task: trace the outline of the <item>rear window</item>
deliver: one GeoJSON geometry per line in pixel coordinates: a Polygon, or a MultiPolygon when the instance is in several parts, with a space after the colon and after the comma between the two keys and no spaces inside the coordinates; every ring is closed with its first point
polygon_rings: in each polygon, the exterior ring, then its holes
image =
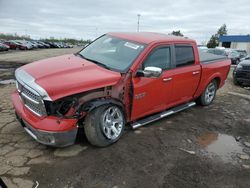
{"type": "Polygon", "coordinates": [[[181,46],[177,45],[179,46],[175,46],[176,63],[176,67],[179,67],[191,65],[195,63],[194,53],[193,50],[192,46],[181,46]]]}
{"type": "Polygon", "coordinates": [[[219,55],[223,55],[225,52],[222,50],[216,50],[215,49],[214,54],[219,55]]]}

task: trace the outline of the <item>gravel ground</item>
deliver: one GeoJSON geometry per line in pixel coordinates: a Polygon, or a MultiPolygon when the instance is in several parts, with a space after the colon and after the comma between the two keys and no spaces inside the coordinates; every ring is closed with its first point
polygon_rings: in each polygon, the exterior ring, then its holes
{"type": "Polygon", "coordinates": [[[10,99],[10,94],[14,89],[14,85],[0,85],[0,176],[9,187],[75,187],[107,188],[140,187],[146,188],[163,187],[214,187],[218,188],[231,187],[250,187],[250,101],[250,90],[232,85],[231,73],[224,87],[218,91],[217,96],[213,104],[207,107],[197,106],[136,130],[127,129],[125,133],[119,142],[107,148],[97,148],[90,145],[84,137],[74,145],[66,148],[51,148],[37,143],[28,135],[24,131],[16,120],[10,99]]]}
{"type": "Polygon", "coordinates": [[[0,52],[0,81],[13,78],[14,72],[15,69],[27,63],[33,62],[38,60],[62,55],[67,54],[75,53],[81,50],[83,48],[81,47],[75,47],[73,48],[65,48],[45,49],[29,50],[27,51],[13,50],[6,52],[0,52]]]}

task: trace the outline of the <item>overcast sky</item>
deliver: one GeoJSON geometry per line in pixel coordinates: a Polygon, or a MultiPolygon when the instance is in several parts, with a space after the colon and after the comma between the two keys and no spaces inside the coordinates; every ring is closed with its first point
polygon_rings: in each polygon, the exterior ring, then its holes
{"type": "Polygon", "coordinates": [[[198,43],[208,40],[213,33],[215,33],[220,26],[226,22],[229,34],[250,34],[250,5],[249,0],[211,0],[207,1],[195,0],[106,0],[0,0],[0,33],[15,33],[23,35],[27,34],[36,39],[53,36],[60,38],[60,37],[91,39],[110,31],[123,31],[134,32],[137,28],[137,14],[141,14],[140,25],[140,31],[149,31],[165,33],[169,33],[173,30],[180,30],[186,36],[195,39],[198,43]]]}

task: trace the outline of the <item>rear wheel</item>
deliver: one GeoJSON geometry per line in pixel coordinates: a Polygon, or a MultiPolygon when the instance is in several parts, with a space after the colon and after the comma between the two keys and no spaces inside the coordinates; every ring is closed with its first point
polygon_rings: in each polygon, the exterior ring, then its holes
{"type": "Polygon", "coordinates": [[[210,105],[213,101],[216,95],[217,88],[217,84],[216,80],[212,80],[207,86],[205,90],[199,98],[198,101],[198,103],[204,106],[210,105]]]}
{"type": "Polygon", "coordinates": [[[88,114],[85,120],[85,124],[84,128],[86,136],[89,142],[95,146],[104,147],[114,143],[119,140],[123,132],[125,124],[125,121],[124,116],[122,110],[117,106],[113,105],[104,105],[95,109],[88,114]]]}

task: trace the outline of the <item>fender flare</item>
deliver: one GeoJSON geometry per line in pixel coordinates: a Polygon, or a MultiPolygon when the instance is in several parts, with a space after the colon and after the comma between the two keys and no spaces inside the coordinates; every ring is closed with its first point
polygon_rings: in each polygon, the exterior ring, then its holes
{"type": "Polygon", "coordinates": [[[216,79],[217,82],[217,77],[219,79],[219,83],[217,83],[218,85],[217,86],[217,90],[220,86],[222,78],[220,74],[221,73],[217,73],[213,74],[213,75],[209,77],[210,78],[206,80],[208,80],[205,85],[206,88],[207,86],[212,80],[216,79]]]}
{"type": "Polygon", "coordinates": [[[221,77],[220,73],[216,73],[212,75],[207,79],[206,80],[206,81],[195,95],[195,97],[199,97],[204,91],[209,83],[213,80],[217,78],[219,79],[220,83],[218,85],[217,89],[219,89],[221,84],[222,77],[221,77]]]}
{"type": "Polygon", "coordinates": [[[118,105],[116,106],[120,107],[124,114],[126,120],[127,116],[123,103],[115,99],[111,98],[107,99],[103,98],[98,98],[100,99],[96,99],[89,101],[81,106],[80,111],[84,111],[84,112],[88,113],[101,106],[106,105],[112,104],[114,105],[118,105]]]}

